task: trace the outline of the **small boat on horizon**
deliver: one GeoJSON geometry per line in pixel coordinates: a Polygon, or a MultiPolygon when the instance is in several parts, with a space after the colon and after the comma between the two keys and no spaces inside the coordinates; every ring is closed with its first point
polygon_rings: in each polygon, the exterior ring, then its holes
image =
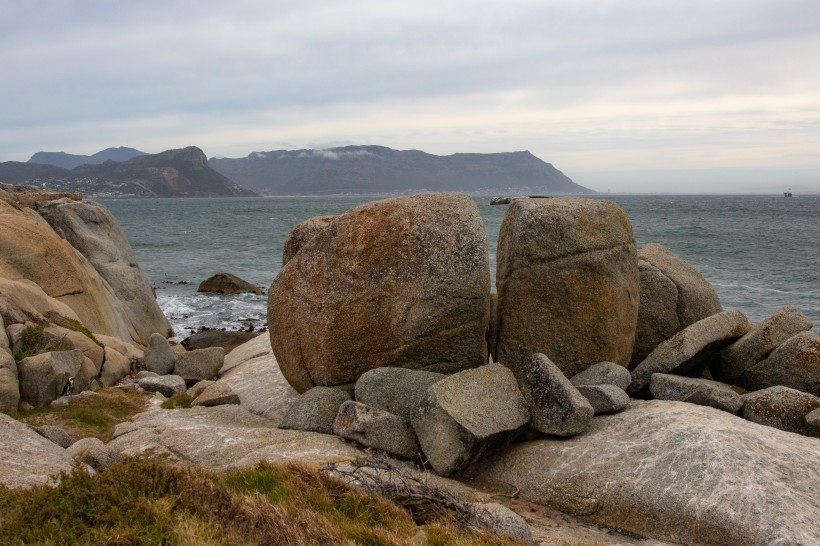
{"type": "Polygon", "coordinates": [[[793,197],[793,194],[791,189],[790,187],[787,191],[783,192],[784,197],[793,197]]]}

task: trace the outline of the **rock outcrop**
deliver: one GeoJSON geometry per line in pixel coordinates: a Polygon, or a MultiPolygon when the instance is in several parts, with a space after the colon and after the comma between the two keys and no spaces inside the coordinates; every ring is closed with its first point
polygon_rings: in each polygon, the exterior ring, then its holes
{"type": "Polygon", "coordinates": [[[489,267],[487,245],[482,219],[474,200],[463,194],[434,194],[389,199],[364,204],[340,216],[314,237],[283,267],[269,290],[268,322],[273,350],[285,377],[301,393],[316,385],[331,386],[354,382],[365,371],[384,366],[451,372],[484,364],[487,360],[485,333],[489,318],[489,267]]]}
{"type": "Polygon", "coordinates": [[[252,293],[258,295],[262,295],[263,291],[258,287],[232,274],[222,272],[216,274],[201,282],[197,288],[197,292],[210,292],[224,294],[235,294],[252,293]]]}
{"type": "Polygon", "coordinates": [[[286,265],[297,252],[319,233],[325,230],[337,216],[316,216],[298,224],[293,228],[284,243],[283,247],[282,266],[286,265]]]}
{"type": "Polygon", "coordinates": [[[628,365],[634,343],[639,299],[639,281],[635,243],[630,223],[624,211],[612,201],[572,198],[550,199],[516,199],[509,204],[499,235],[497,276],[498,302],[497,361],[511,366],[535,353],[545,354],[569,377],[598,362],[607,361],[628,365]]]}
{"type": "MultiPolygon", "coordinates": [[[[118,315],[125,323],[129,336],[118,336],[124,339],[130,339],[145,346],[150,335],[155,332],[170,335],[171,329],[169,323],[158,306],[149,282],[137,263],[136,258],[124,233],[115,218],[103,205],[90,201],[63,200],[38,202],[37,210],[57,234],[64,239],[88,261],[113,292],[113,301],[118,315]]],[[[93,331],[104,332],[86,324],[93,331]]]]}
{"type": "Polygon", "coordinates": [[[676,402],[633,401],[624,412],[594,418],[585,434],[562,440],[545,440],[513,445],[490,457],[489,462],[473,468],[474,478],[485,485],[494,485],[504,491],[517,488],[521,497],[625,532],[687,544],[724,545],[814,544],[820,542],[820,500],[815,485],[820,479],[820,452],[816,438],[807,438],[750,423],[717,409],[676,402]]]}
{"type": "Polygon", "coordinates": [[[695,322],[722,311],[719,297],[713,286],[690,264],[681,257],[662,245],[654,243],[644,246],[638,253],[638,265],[640,276],[640,302],[635,343],[630,366],[634,367],[646,358],[658,344],[670,338],[679,331],[695,322]]]}

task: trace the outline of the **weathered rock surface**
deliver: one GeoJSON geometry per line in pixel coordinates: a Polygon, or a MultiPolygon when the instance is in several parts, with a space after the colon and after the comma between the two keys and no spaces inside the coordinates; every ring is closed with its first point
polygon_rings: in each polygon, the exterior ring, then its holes
{"type": "Polygon", "coordinates": [[[222,347],[211,347],[204,349],[199,349],[177,354],[175,359],[174,374],[181,377],[190,385],[198,381],[216,379],[219,371],[222,367],[224,363],[224,356],[225,352],[222,347]]]}
{"type": "Polygon", "coordinates": [[[592,407],[595,415],[607,414],[617,412],[623,410],[630,403],[630,398],[623,389],[615,385],[607,384],[598,384],[596,385],[581,385],[577,387],[578,391],[589,403],[592,407]]]}
{"type": "Polygon", "coordinates": [[[519,487],[522,497],[622,531],[688,544],[724,545],[811,544],[820,542],[820,500],[815,485],[820,479],[820,451],[818,441],[750,423],[724,412],[696,405],[662,401],[633,401],[624,412],[594,418],[585,434],[568,439],[540,441],[510,446],[493,456],[488,463],[472,468],[478,482],[487,485],[495,484],[504,491],[519,487]]]}
{"type": "Polygon", "coordinates": [[[510,366],[531,412],[532,418],[530,426],[543,433],[564,436],[571,436],[583,432],[595,412],[589,402],[563,374],[559,368],[545,354],[534,354],[523,361],[516,361],[510,366]]]}
{"type": "Polygon", "coordinates": [[[533,544],[533,537],[529,526],[523,518],[508,508],[498,503],[464,503],[470,516],[468,524],[472,527],[489,531],[497,535],[509,537],[529,544],[533,544]]]}
{"type": "Polygon", "coordinates": [[[256,337],[261,335],[261,332],[232,331],[226,331],[215,329],[206,329],[200,331],[181,341],[182,346],[188,351],[213,347],[222,347],[225,351],[226,356],[235,348],[247,342],[256,337]]]}
{"type": "Polygon", "coordinates": [[[624,366],[610,362],[599,362],[591,366],[585,370],[571,377],[571,383],[576,386],[587,385],[596,385],[607,384],[616,386],[625,391],[631,382],[632,378],[631,374],[624,366]]]}
{"type": "Polygon", "coordinates": [[[714,288],[694,267],[681,257],[662,245],[654,243],[645,246],[638,252],[640,280],[640,302],[636,337],[630,366],[634,367],[646,358],[658,344],[670,338],[680,330],[700,320],[722,311],[720,300],[714,288]]]}
{"type": "Polygon", "coordinates": [[[143,377],[136,382],[144,391],[153,393],[157,392],[166,397],[170,397],[177,393],[186,392],[186,387],[185,380],[181,377],[177,375],[164,375],[155,377],[143,377]]]}
{"type": "Polygon", "coordinates": [[[124,356],[118,352],[106,346],[105,351],[105,360],[102,367],[100,378],[100,382],[103,387],[112,387],[124,378],[131,371],[131,365],[129,360],[124,356]]]}
{"type": "Polygon", "coordinates": [[[743,397],[726,384],[701,378],[692,378],[668,374],[654,373],[650,381],[650,392],[655,399],[678,401],[713,407],[736,415],[744,403],[743,397]]]}
{"type": "Polygon", "coordinates": [[[425,393],[429,387],[446,376],[442,374],[420,370],[412,370],[401,368],[385,367],[371,370],[362,375],[355,384],[355,400],[372,408],[383,410],[409,419],[414,405],[425,393]]]}
{"type": "MultiPolygon", "coordinates": [[[[151,334],[156,332],[168,335],[172,329],[159,307],[147,278],[137,263],[136,258],[124,233],[116,220],[107,208],[95,202],[63,199],[54,201],[38,202],[37,210],[55,231],[83,255],[110,287],[113,292],[117,309],[128,330],[128,337],[119,335],[123,339],[131,339],[144,345],[151,334]]],[[[94,331],[98,331],[87,324],[94,331]]]]}
{"type": "MultiPolygon", "coordinates": [[[[0,367],[0,410],[7,412],[13,413],[17,412],[20,400],[20,390],[16,370],[16,366],[13,368],[4,366],[0,367]]],[[[14,364],[13,359],[10,363],[14,364]]]]}
{"type": "Polygon", "coordinates": [[[282,264],[283,266],[289,262],[295,254],[320,232],[324,231],[337,216],[316,216],[298,224],[293,228],[284,243],[283,248],[282,264]]]}
{"type": "Polygon", "coordinates": [[[508,366],[524,360],[534,353],[546,354],[569,378],[597,362],[606,361],[627,365],[633,348],[639,301],[639,281],[635,243],[630,223],[624,211],[612,201],[572,198],[516,199],[508,207],[499,235],[497,277],[499,317],[496,361],[508,366]]]}
{"type": "Polygon", "coordinates": [[[223,365],[219,372],[220,377],[224,375],[230,370],[242,363],[250,360],[259,356],[272,355],[272,351],[269,335],[261,335],[255,337],[232,350],[226,353],[223,365]]]}
{"type": "Polygon", "coordinates": [[[820,331],[814,330],[809,330],[797,334],[787,339],[764,360],[748,369],[741,377],[741,385],[749,389],[756,390],[778,385],[782,385],[815,395],[820,397],[820,331]]]}
{"type": "Polygon", "coordinates": [[[95,333],[95,337],[108,349],[116,351],[127,358],[131,362],[142,362],[144,359],[144,353],[142,349],[132,344],[113,337],[95,333]]]}
{"type": "Polygon", "coordinates": [[[36,426],[32,427],[34,431],[63,448],[67,448],[72,445],[73,442],[67,433],[57,426],[47,425],[43,425],[41,426],[36,426]]]}
{"type": "Polygon", "coordinates": [[[329,387],[315,387],[302,394],[290,408],[278,428],[307,431],[329,434],[333,434],[333,425],[340,406],[345,402],[351,400],[350,394],[340,389],[329,387]]]}
{"type": "Polygon", "coordinates": [[[342,458],[351,458],[365,455],[362,451],[333,436],[308,432],[276,429],[272,421],[253,414],[239,406],[225,405],[208,408],[202,407],[173,410],[152,410],[136,415],[132,422],[120,424],[115,431],[115,438],[107,445],[127,455],[137,455],[152,449],[155,454],[167,454],[174,459],[186,461],[210,468],[231,468],[248,466],[264,460],[274,463],[297,461],[309,463],[342,458]]]}
{"type": "Polygon", "coordinates": [[[38,285],[31,281],[26,279],[11,280],[0,277],[0,315],[7,326],[33,321],[39,323],[45,323],[47,315],[58,315],[70,318],[74,320],[80,320],[72,308],[45,293],[38,285]]]}
{"type": "Polygon", "coordinates": [[[816,434],[814,435],[820,435],[820,408],[813,410],[806,415],[805,418],[807,424],[816,434]]]}
{"type": "Polygon", "coordinates": [[[104,356],[104,348],[99,345],[82,333],[62,327],[53,325],[49,325],[43,329],[43,336],[48,339],[55,348],[62,351],[76,349],[81,350],[85,356],[91,360],[95,367],[97,375],[103,366],[104,356]]]}
{"type": "Polygon", "coordinates": [[[148,344],[144,351],[144,362],[146,370],[162,375],[168,374],[174,372],[175,359],[175,355],[170,345],[165,337],[158,333],[154,333],[149,338],[148,344]]]}
{"type": "Polygon", "coordinates": [[[416,458],[420,456],[420,448],[416,436],[407,419],[403,417],[382,410],[371,408],[359,402],[348,400],[339,406],[333,426],[333,433],[344,438],[356,441],[365,446],[405,458],[416,458]]]}
{"type": "Polygon", "coordinates": [[[441,193],[389,199],[367,203],[340,216],[314,237],[281,269],[269,292],[268,319],[272,347],[285,377],[301,393],[316,385],[330,386],[351,383],[369,369],[387,366],[450,372],[487,363],[485,333],[489,318],[489,267],[486,237],[477,204],[466,195],[441,193]]]}
{"type": "Polygon", "coordinates": [[[432,385],[414,407],[411,414],[411,423],[417,435],[421,448],[433,469],[440,475],[449,475],[465,467],[483,454],[486,449],[502,445],[513,437],[515,432],[530,420],[530,411],[511,370],[499,364],[489,364],[476,369],[466,370],[452,375],[432,385]]]}
{"type": "Polygon", "coordinates": [[[820,407],[820,398],[811,394],[781,386],[776,386],[743,395],[744,404],[739,415],[750,421],[778,429],[808,436],[819,436],[815,428],[809,426],[806,420],[808,414],[820,407]]]}
{"type": "MultiPolygon", "coordinates": [[[[245,361],[231,369],[220,378],[219,382],[227,384],[240,397],[240,405],[245,409],[255,414],[271,420],[274,424],[278,424],[291,406],[299,397],[299,393],[289,384],[282,374],[275,358],[272,353],[268,353],[245,361]]],[[[253,340],[248,344],[254,344],[257,340],[253,340]]],[[[243,346],[233,352],[242,350],[243,346]]]]}
{"type": "Polygon", "coordinates": [[[752,325],[749,331],[739,340],[722,351],[716,372],[724,380],[731,383],[736,383],[747,370],[763,360],[774,350],[789,338],[798,333],[812,328],[812,322],[801,310],[794,306],[788,305],[780,308],[769,317],[758,323],[752,325]]]}
{"type": "Polygon", "coordinates": [[[207,407],[232,404],[240,405],[240,400],[237,394],[233,392],[231,388],[226,384],[222,383],[214,383],[205,387],[202,392],[197,395],[192,401],[191,406],[203,406],[207,407]]]}
{"type": "Polygon", "coordinates": [[[657,346],[632,372],[632,382],[626,391],[630,394],[636,393],[648,386],[653,373],[664,373],[687,374],[705,367],[717,353],[744,335],[750,329],[749,321],[741,311],[724,311],[701,320],[687,327],[657,346]]]}
{"type": "Polygon", "coordinates": [[[222,272],[216,274],[201,282],[197,289],[197,292],[210,292],[224,294],[235,294],[252,293],[258,295],[262,295],[263,291],[258,287],[232,274],[222,272]]]}
{"type": "Polygon", "coordinates": [[[76,461],[86,464],[96,470],[105,470],[115,463],[123,460],[123,456],[117,451],[107,446],[100,440],[96,438],[90,437],[81,439],[74,443],[66,449],[66,453],[76,461]]]}
{"type": "Polygon", "coordinates": [[[59,351],[43,353],[21,360],[18,365],[18,372],[21,399],[35,407],[40,407],[48,404],[63,394],[70,378],[75,378],[80,375],[85,358],[82,352],[77,350],[59,351]]]}
{"type": "Polygon", "coordinates": [[[62,447],[42,436],[26,425],[0,412],[0,479],[0,483],[11,489],[47,484],[55,484],[53,477],[64,471],[70,473],[73,461],[62,447]]]}

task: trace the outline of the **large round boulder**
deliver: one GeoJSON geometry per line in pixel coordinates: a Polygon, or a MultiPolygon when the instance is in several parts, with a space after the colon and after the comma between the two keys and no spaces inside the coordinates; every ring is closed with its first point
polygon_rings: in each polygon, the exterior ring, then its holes
{"type": "Polygon", "coordinates": [[[283,267],[269,290],[268,321],[272,347],[283,374],[296,390],[303,392],[316,385],[327,386],[351,383],[368,370],[384,366],[451,372],[482,365],[488,361],[485,334],[489,319],[489,264],[486,237],[478,207],[468,195],[443,193],[394,198],[366,203],[338,217],[306,243],[283,267]]]}
{"type": "Polygon", "coordinates": [[[498,294],[497,361],[511,366],[535,353],[546,354],[568,378],[599,362],[608,361],[627,366],[634,342],[639,298],[639,282],[635,242],[629,221],[624,211],[612,201],[565,197],[548,199],[517,199],[511,202],[504,218],[498,240],[497,288],[498,294]]]}
{"type": "Polygon", "coordinates": [[[292,229],[284,243],[283,248],[282,262],[283,266],[303,247],[314,237],[328,227],[337,216],[315,216],[298,224],[292,229]]]}
{"type": "Polygon", "coordinates": [[[638,252],[638,266],[640,277],[640,301],[635,344],[631,360],[631,367],[635,366],[648,356],[657,345],[671,337],[684,328],[708,316],[721,312],[722,308],[718,295],[714,288],[694,267],[681,257],[662,245],[653,243],[645,246],[638,252]]]}

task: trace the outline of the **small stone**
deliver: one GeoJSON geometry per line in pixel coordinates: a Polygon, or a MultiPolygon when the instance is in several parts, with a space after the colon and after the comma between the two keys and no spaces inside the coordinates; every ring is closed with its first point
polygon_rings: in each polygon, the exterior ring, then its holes
{"type": "Polygon", "coordinates": [[[382,410],[374,409],[355,401],[350,400],[343,403],[339,408],[333,426],[333,432],[337,435],[347,439],[354,440],[368,447],[384,451],[391,454],[411,459],[419,457],[421,452],[417,438],[407,419],[382,410]]]}
{"type": "Polygon", "coordinates": [[[598,384],[594,385],[580,385],[576,387],[583,397],[585,397],[592,407],[595,415],[614,413],[623,410],[630,403],[630,398],[623,389],[617,386],[609,384],[598,384]]]}
{"type": "Polygon", "coordinates": [[[215,384],[215,381],[211,380],[205,380],[198,382],[186,390],[186,394],[193,400],[197,398],[208,386],[215,384]]]}
{"type": "Polygon", "coordinates": [[[252,293],[258,295],[262,295],[263,291],[254,285],[232,274],[231,273],[218,273],[201,282],[197,289],[197,292],[208,292],[224,294],[235,294],[252,293]]]}
{"type": "Polygon", "coordinates": [[[177,393],[186,392],[185,380],[181,377],[176,375],[163,375],[156,377],[151,377],[143,378],[138,381],[138,385],[147,392],[155,393],[159,393],[166,397],[170,397],[177,393]]]}
{"type": "Polygon", "coordinates": [[[351,400],[350,394],[338,388],[324,387],[319,386],[311,389],[302,394],[290,408],[278,428],[333,434],[333,426],[340,406],[345,402],[351,400]]]}
{"type": "Polygon", "coordinates": [[[201,380],[208,380],[215,379],[224,362],[225,350],[221,347],[211,347],[204,349],[199,349],[178,354],[177,353],[174,374],[183,378],[187,384],[191,385],[201,380]]]}
{"type": "Polygon", "coordinates": [[[57,426],[47,425],[40,426],[36,426],[32,427],[37,433],[65,449],[72,445],[73,442],[67,433],[57,426]]]}
{"type": "Polygon", "coordinates": [[[805,417],[806,422],[809,426],[811,428],[819,434],[820,434],[820,408],[810,411],[805,417]]]}
{"type": "Polygon", "coordinates": [[[202,406],[209,407],[221,405],[230,405],[228,404],[238,405],[240,402],[238,395],[232,391],[230,387],[226,384],[220,383],[215,383],[206,387],[203,391],[191,404],[193,406],[202,406]]]}
{"type": "Polygon", "coordinates": [[[585,430],[594,413],[593,407],[571,382],[564,376],[562,372],[546,355],[537,353],[515,365],[512,369],[522,393],[530,408],[532,415],[531,426],[544,433],[562,436],[570,436],[578,434],[585,430]]]}
{"type": "Polygon", "coordinates": [[[510,509],[498,503],[463,503],[469,515],[468,526],[489,531],[494,534],[511,538],[532,544],[533,538],[530,527],[522,517],[510,509]]]}
{"type": "Polygon", "coordinates": [[[153,333],[149,339],[149,343],[144,352],[144,361],[146,369],[159,375],[171,374],[174,370],[175,356],[167,339],[159,333],[153,333]]]}
{"type": "Polygon", "coordinates": [[[433,384],[446,377],[446,375],[422,370],[415,370],[391,367],[382,367],[368,371],[359,378],[355,387],[355,399],[371,408],[380,409],[409,419],[412,408],[416,402],[426,391],[433,384]]]}
{"type": "Polygon", "coordinates": [[[630,373],[624,366],[611,362],[600,362],[591,366],[585,370],[575,375],[571,379],[571,383],[576,386],[585,385],[594,385],[605,384],[614,385],[625,391],[631,382],[632,378],[630,373]]]}
{"type": "Polygon", "coordinates": [[[77,461],[84,463],[96,470],[105,470],[115,463],[124,460],[124,456],[118,452],[108,447],[100,440],[96,438],[90,437],[79,440],[67,448],[66,452],[77,461]]]}

